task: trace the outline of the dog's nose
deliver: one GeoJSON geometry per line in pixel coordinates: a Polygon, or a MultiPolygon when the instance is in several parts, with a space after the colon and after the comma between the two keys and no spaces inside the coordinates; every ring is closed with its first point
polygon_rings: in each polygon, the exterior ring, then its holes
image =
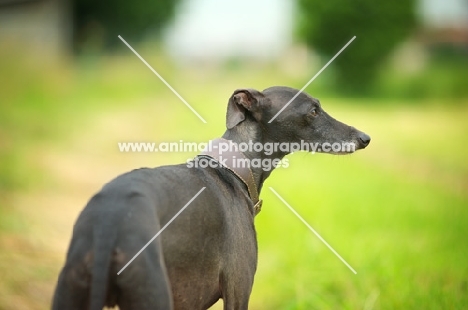
{"type": "Polygon", "coordinates": [[[370,136],[362,132],[360,132],[358,138],[359,136],[359,139],[362,143],[365,148],[368,144],[369,144],[371,139],[370,136]]]}

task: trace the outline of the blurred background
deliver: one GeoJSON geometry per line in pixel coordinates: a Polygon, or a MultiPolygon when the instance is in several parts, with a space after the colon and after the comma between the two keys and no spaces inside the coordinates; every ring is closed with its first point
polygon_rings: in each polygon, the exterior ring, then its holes
{"type": "Polygon", "coordinates": [[[259,248],[259,264],[251,300],[251,309],[467,309],[468,301],[468,0],[412,0],[393,2],[320,0],[226,0],[130,1],[54,0],[0,0],[0,309],[48,309],[59,270],[63,264],[74,221],[92,194],[117,175],[137,167],[180,163],[196,153],[119,153],[117,142],[171,142],[180,140],[202,142],[223,135],[227,100],[235,89],[245,87],[261,90],[277,84],[300,88],[354,36],[358,37],[305,91],[320,99],[325,109],[333,116],[368,133],[373,138],[369,148],[350,156],[298,153],[289,156],[290,168],[275,171],[265,185],[263,210],[256,219],[259,248]],[[271,186],[290,203],[357,272],[355,276],[267,189],[271,186]],[[208,121],[203,124],[116,36],[121,35],[208,121]]]}

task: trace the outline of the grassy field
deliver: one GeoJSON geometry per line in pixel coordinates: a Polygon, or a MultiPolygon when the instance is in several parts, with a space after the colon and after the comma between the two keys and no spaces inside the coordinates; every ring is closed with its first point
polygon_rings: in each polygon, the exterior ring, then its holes
{"type": "MultiPolygon", "coordinates": [[[[276,170],[267,181],[261,195],[264,200],[263,210],[256,219],[259,248],[259,264],[250,304],[252,309],[465,309],[468,305],[468,121],[468,101],[435,100],[422,102],[377,100],[340,99],[322,95],[311,85],[308,92],[320,98],[325,109],[333,116],[370,134],[373,140],[367,149],[350,156],[298,153],[289,156],[290,168],[276,170]],[[273,187],[357,271],[356,276],[326,248],[285,206],[267,187],[273,187]]],[[[37,86],[43,68],[30,69],[30,82],[21,80],[29,92],[5,89],[10,105],[1,106],[5,111],[0,118],[3,150],[1,168],[2,193],[0,205],[0,309],[47,309],[77,215],[91,195],[116,175],[137,167],[179,163],[196,154],[141,154],[118,153],[117,141],[205,141],[223,134],[227,99],[234,89],[242,87],[264,88],[278,83],[300,87],[309,77],[284,75],[270,68],[250,70],[244,69],[225,71],[210,70],[182,72],[156,57],[149,60],[181,94],[209,122],[203,125],[137,58],[116,56],[109,59],[89,59],[69,71],[59,68],[48,68],[47,79],[37,86]]]]}

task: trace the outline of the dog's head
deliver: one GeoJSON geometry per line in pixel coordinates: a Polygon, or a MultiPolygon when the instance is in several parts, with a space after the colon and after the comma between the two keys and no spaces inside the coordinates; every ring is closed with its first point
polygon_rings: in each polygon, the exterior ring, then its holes
{"type": "Polygon", "coordinates": [[[335,154],[347,154],[366,147],[370,142],[370,137],[365,133],[334,119],[323,110],[320,101],[299,90],[287,87],[277,86],[268,88],[261,92],[253,89],[239,89],[234,92],[229,100],[226,121],[227,128],[232,129],[247,123],[256,125],[267,141],[282,143],[300,143],[301,149],[305,151],[324,152],[335,154]]]}

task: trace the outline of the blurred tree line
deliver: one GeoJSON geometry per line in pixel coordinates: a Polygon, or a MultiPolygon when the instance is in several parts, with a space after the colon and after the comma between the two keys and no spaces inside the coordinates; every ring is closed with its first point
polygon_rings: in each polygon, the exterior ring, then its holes
{"type": "Polygon", "coordinates": [[[299,38],[320,54],[329,58],[333,57],[354,35],[358,38],[332,63],[336,70],[336,82],[341,90],[362,93],[371,88],[381,64],[392,52],[394,48],[411,34],[416,25],[415,0],[393,1],[356,0],[352,1],[332,0],[298,0],[298,11],[299,15],[298,28],[299,38]]]}
{"type": "MultiPolygon", "coordinates": [[[[352,37],[357,36],[356,40],[334,60],[332,67],[327,70],[327,75],[333,77],[330,89],[337,94],[366,96],[367,95],[421,98],[442,96],[455,97],[468,97],[468,89],[464,83],[468,75],[462,68],[468,63],[466,53],[457,58],[444,54],[440,57],[426,46],[420,45],[430,56],[430,63],[417,73],[412,75],[390,68],[388,61],[398,46],[409,39],[415,39],[421,29],[416,14],[417,0],[376,2],[372,0],[356,0],[349,2],[338,0],[296,0],[297,6],[296,24],[298,39],[327,60],[334,56],[352,37]]],[[[157,37],[172,19],[181,0],[140,0],[134,3],[121,0],[110,1],[74,0],[72,9],[74,17],[73,36],[74,50],[78,52],[87,51],[99,52],[111,48],[122,46],[116,36],[120,34],[131,42],[143,40],[148,36],[157,37]]]]}
{"type": "Polygon", "coordinates": [[[131,38],[131,40],[140,40],[148,34],[158,36],[163,28],[174,16],[179,0],[141,0],[137,1],[117,0],[74,0],[72,7],[74,24],[73,29],[73,42],[75,51],[80,51],[93,45],[99,48],[106,48],[113,47],[119,43],[115,36],[119,34],[126,38],[131,38]]]}

